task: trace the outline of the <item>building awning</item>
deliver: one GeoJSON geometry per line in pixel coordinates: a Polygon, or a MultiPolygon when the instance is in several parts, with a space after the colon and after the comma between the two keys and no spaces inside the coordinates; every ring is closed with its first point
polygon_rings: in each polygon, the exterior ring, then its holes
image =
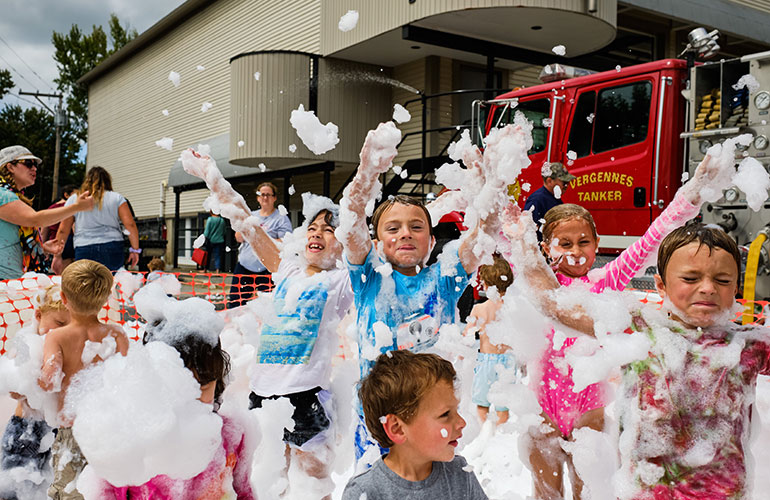
{"type": "MultiPolygon", "coordinates": [[[[233,164],[229,162],[229,132],[206,140],[204,140],[190,146],[197,149],[198,144],[204,144],[210,146],[210,155],[216,162],[225,179],[232,179],[261,172],[257,169],[233,164]]],[[[188,189],[203,188],[206,187],[202,180],[185,172],[182,165],[181,160],[177,159],[169,173],[168,182],[169,187],[175,188],[175,191],[183,191],[188,189]]]]}
{"type": "Polygon", "coordinates": [[[767,28],[770,23],[770,14],[762,11],[757,8],[750,8],[733,1],[721,0],[622,0],[623,4],[629,5],[658,14],[672,17],[699,25],[713,27],[725,32],[730,33],[764,43],[770,43],[770,32],[767,28]]]}

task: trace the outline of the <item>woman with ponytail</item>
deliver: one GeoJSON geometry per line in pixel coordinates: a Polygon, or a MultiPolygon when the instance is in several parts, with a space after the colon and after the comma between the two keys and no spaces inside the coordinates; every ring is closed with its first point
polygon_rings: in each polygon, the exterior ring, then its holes
{"type": "Polygon", "coordinates": [[[23,273],[31,271],[45,273],[49,271],[44,253],[60,253],[64,245],[53,240],[41,244],[38,228],[52,225],[80,211],[89,210],[93,207],[93,199],[88,192],[83,192],[79,200],[67,206],[38,211],[31,208],[31,200],[24,195],[23,190],[33,185],[42,161],[23,146],[17,145],[0,149],[0,280],[20,278],[23,273]]]}
{"type": "MultiPolygon", "coordinates": [[[[91,192],[96,206],[91,211],[79,213],[62,221],[58,230],[56,239],[63,245],[66,241],[74,224],[74,236],[75,260],[88,259],[101,263],[114,272],[124,265],[124,249],[123,234],[120,224],[128,231],[130,244],[128,264],[135,267],[138,263],[140,254],[138,230],[133,215],[126,199],[117,192],[112,191],[111,175],[101,166],[93,166],[87,173],[79,193],[91,192]]],[[[76,204],[80,195],[76,193],[67,200],[65,207],[76,204]]]]}

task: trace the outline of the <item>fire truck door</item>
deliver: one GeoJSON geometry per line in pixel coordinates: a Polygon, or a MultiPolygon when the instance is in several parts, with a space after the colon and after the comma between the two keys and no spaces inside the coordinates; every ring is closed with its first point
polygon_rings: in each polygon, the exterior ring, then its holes
{"type": "Polygon", "coordinates": [[[570,184],[563,198],[565,202],[581,205],[592,213],[602,239],[599,246],[604,249],[623,249],[645,232],[651,221],[650,203],[654,152],[654,106],[657,83],[649,74],[597,84],[579,89],[560,144],[564,145],[558,155],[554,155],[554,161],[561,161],[576,178],[570,184]]]}

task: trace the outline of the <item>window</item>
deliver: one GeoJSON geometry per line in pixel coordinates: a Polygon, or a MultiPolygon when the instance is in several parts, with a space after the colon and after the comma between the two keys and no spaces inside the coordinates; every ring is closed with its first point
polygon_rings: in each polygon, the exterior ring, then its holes
{"type": "Polygon", "coordinates": [[[205,220],[209,214],[204,212],[194,217],[186,217],[180,219],[180,227],[176,228],[179,236],[179,246],[175,250],[179,261],[188,264],[192,264],[191,260],[194,240],[204,231],[205,220]]]}
{"type": "Polygon", "coordinates": [[[512,108],[507,106],[498,106],[494,110],[493,126],[503,127],[513,122],[517,111],[522,112],[533,124],[532,136],[533,140],[533,146],[528,152],[529,155],[540,152],[545,150],[547,144],[548,132],[548,128],[543,125],[543,119],[550,118],[550,100],[546,98],[523,102],[519,102],[518,105],[512,108]]]}
{"type": "Polygon", "coordinates": [[[568,150],[574,151],[578,158],[584,157],[590,155],[591,151],[591,146],[596,99],[596,93],[593,91],[580,94],[573,118],[568,143],[568,150]]]}
{"type": "Polygon", "coordinates": [[[568,149],[575,152],[578,158],[626,146],[644,141],[647,136],[651,102],[652,84],[648,80],[599,90],[598,97],[595,91],[586,92],[580,95],[573,117],[568,140],[568,149]]]}
{"type": "Polygon", "coordinates": [[[599,92],[596,115],[594,122],[595,129],[593,141],[593,152],[598,153],[641,142],[647,137],[652,89],[652,84],[648,81],[643,81],[616,87],[604,89],[599,92]]]}

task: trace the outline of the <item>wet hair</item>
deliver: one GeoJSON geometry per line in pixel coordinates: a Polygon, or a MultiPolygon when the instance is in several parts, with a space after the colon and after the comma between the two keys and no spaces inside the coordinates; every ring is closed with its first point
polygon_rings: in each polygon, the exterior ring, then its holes
{"type": "Polygon", "coordinates": [[[56,312],[65,311],[66,307],[62,301],[61,296],[61,287],[57,285],[50,285],[39,293],[37,297],[37,310],[41,315],[50,312],[56,312]]]}
{"type": "Polygon", "coordinates": [[[719,227],[709,226],[693,221],[682,227],[676,229],[664,238],[659,248],[657,262],[658,273],[665,284],[667,266],[673,254],[676,250],[694,242],[699,242],[699,249],[705,245],[711,254],[715,248],[720,248],[730,253],[736,264],[739,274],[741,269],[741,256],[737,245],[733,239],[719,227]]]}
{"type": "Polygon", "coordinates": [[[433,236],[433,227],[431,217],[429,212],[422,201],[412,197],[404,195],[398,195],[390,197],[384,201],[375,209],[371,219],[371,222],[375,239],[379,239],[378,230],[379,221],[384,213],[394,205],[398,204],[410,206],[417,206],[421,208],[425,216],[430,235],[433,236]]]}
{"type": "Polygon", "coordinates": [[[507,289],[513,283],[513,275],[510,264],[498,254],[494,254],[493,259],[494,261],[492,265],[482,265],[479,269],[479,277],[488,287],[495,286],[500,295],[504,295],[507,289]]]}
{"type": "MultiPolygon", "coordinates": [[[[226,380],[230,370],[230,355],[222,349],[221,341],[217,338],[217,344],[213,346],[197,335],[192,334],[180,336],[167,343],[179,353],[185,367],[190,371],[201,386],[216,380],[214,399],[215,412],[221,404],[221,398],[226,386],[226,380]]],[[[143,345],[155,340],[150,329],[147,329],[143,337],[143,345]]]]}
{"type": "Polygon", "coordinates": [[[154,257],[147,265],[150,272],[159,271],[161,271],[165,269],[165,264],[162,259],[158,257],[154,257]]]}
{"type": "Polygon", "coordinates": [[[73,311],[80,314],[96,315],[105,304],[111,292],[114,277],[107,267],[97,262],[83,258],[67,266],[62,273],[61,290],[66,297],[69,308],[73,311]]]}
{"type": "Polygon", "coordinates": [[[328,225],[336,229],[339,225],[339,213],[331,210],[327,208],[324,208],[319,210],[316,214],[309,218],[307,224],[308,226],[314,222],[317,218],[323,214],[323,221],[328,225]]]}
{"type": "Polygon", "coordinates": [[[415,353],[404,350],[396,350],[380,355],[368,376],[361,383],[358,393],[364,412],[366,425],[371,434],[382,447],[388,448],[394,444],[387,435],[380,420],[382,416],[394,414],[407,424],[416,416],[420,402],[424,395],[441,380],[453,385],[456,378],[456,373],[451,363],[437,355],[426,353],[415,353]]]}
{"type": "Polygon", "coordinates": [[[598,239],[598,236],[595,223],[589,211],[579,205],[571,204],[560,204],[548,210],[544,216],[545,221],[542,226],[541,231],[543,236],[543,240],[546,244],[550,243],[553,236],[554,229],[562,222],[571,219],[581,219],[588,223],[591,229],[594,240],[598,239]]]}
{"type": "Polygon", "coordinates": [[[108,191],[112,191],[112,182],[110,174],[103,168],[99,166],[93,166],[86,174],[85,178],[81,186],[80,191],[81,193],[88,190],[101,210],[104,193],[108,191]]]}

